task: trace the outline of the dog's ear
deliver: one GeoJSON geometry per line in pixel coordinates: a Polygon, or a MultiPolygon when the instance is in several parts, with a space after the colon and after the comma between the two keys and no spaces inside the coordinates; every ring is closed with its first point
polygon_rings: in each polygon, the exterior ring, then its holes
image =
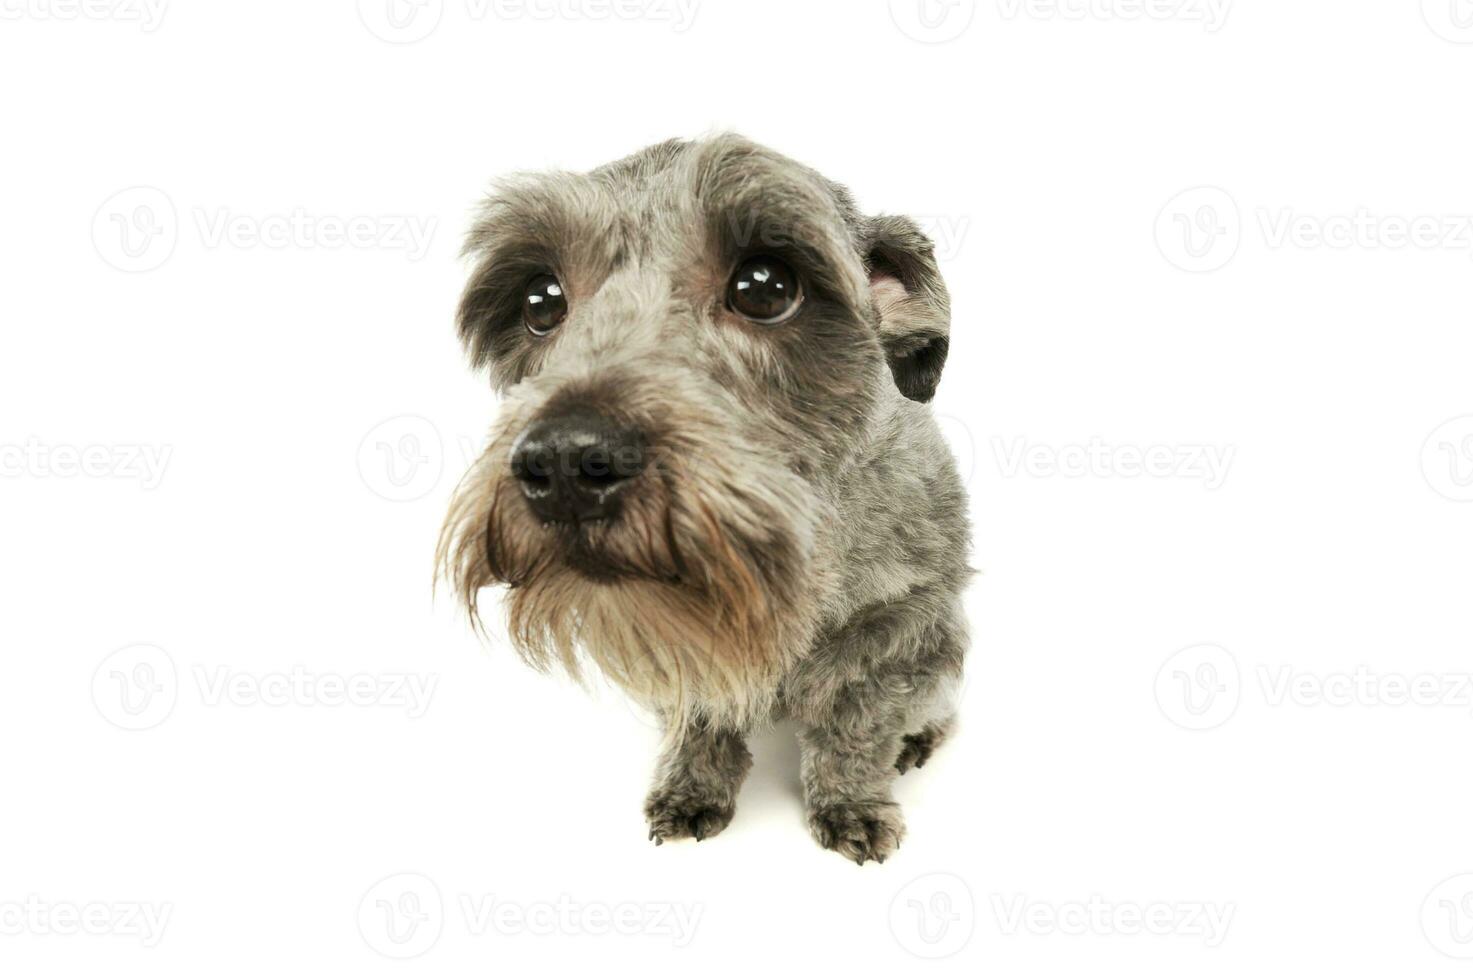
{"type": "Polygon", "coordinates": [[[949,295],[936,264],[933,243],[909,217],[883,215],[871,218],[866,223],[862,244],[872,299],[879,318],[880,335],[897,388],[908,398],[920,402],[929,402],[934,395],[948,354],[950,319],[949,295]]]}

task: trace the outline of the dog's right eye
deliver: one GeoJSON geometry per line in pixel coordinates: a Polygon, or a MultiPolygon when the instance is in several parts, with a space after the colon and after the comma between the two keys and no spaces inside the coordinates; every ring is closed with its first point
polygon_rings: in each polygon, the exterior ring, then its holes
{"type": "Polygon", "coordinates": [[[567,300],[559,280],[551,274],[542,274],[535,277],[527,284],[523,305],[524,321],[529,331],[536,336],[545,336],[557,327],[567,315],[567,300]]]}
{"type": "Polygon", "coordinates": [[[762,325],[776,325],[785,321],[796,313],[802,302],[802,290],[797,274],[784,261],[769,255],[759,255],[745,259],[735,272],[728,287],[728,304],[731,309],[749,320],[762,325]]]}

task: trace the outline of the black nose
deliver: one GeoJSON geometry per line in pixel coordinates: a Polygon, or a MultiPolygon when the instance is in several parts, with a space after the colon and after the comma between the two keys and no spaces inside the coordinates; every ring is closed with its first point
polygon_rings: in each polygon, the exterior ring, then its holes
{"type": "Polygon", "coordinates": [[[637,430],[623,426],[592,410],[579,409],[536,421],[518,437],[513,449],[511,465],[533,512],[544,521],[572,523],[616,517],[621,503],[622,492],[644,468],[645,452],[642,436],[637,430]]]}

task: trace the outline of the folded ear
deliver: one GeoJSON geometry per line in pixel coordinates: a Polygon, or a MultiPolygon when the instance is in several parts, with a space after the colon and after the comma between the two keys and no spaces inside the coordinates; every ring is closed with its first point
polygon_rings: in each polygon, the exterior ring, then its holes
{"type": "Polygon", "coordinates": [[[879,319],[880,336],[897,386],[907,398],[925,403],[934,396],[948,352],[950,316],[949,295],[935,261],[933,243],[909,217],[881,215],[867,220],[862,243],[872,296],[879,319]]]}

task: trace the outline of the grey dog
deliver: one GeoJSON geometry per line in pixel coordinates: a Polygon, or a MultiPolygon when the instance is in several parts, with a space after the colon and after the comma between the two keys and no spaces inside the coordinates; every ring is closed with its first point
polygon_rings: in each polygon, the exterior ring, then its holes
{"type": "Polygon", "coordinates": [[[709,837],[726,828],[751,759],[744,739],[755,727],[781,717],[797,722],[807,822],[817,842],[862,864],[892,855],[905,831],[891,783],[909,768],[922,765],[955,723],[954,695],[967,643],[960,596],[969,576],[967,498],[930,407],[949,345],[949,300],[929,240],[911,218],[862,215],[845,187],[742,137],[660,143],[591,172],[529,175],[505,181],[481,209],[465,248],[476,264],[461,301],[458,328],[474,365],[487,367],[504,400],[487,447],[456,491],[440,543],[440,564],[475,621],[481,589],[504,585],[509,638],[525,661],[542,670],[559,665],[575,677],[589,663],[663,720],[666,735],[645,810],[652,840],[709,837]]]}

